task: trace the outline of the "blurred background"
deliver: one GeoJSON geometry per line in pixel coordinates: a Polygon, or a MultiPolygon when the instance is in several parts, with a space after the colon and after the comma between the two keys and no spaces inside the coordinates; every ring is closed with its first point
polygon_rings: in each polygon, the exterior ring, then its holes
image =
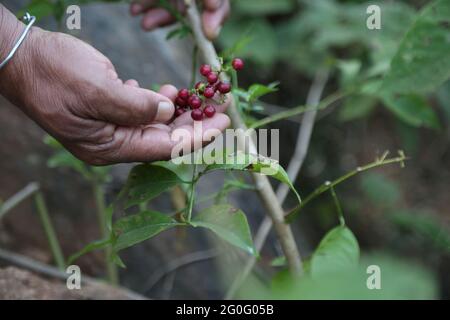
{"type": "MultiPolygon", "coordinates": [[[[449,186],[450,178],[450,81],[419,104],[400,112],[370,96],[353,95],[319,113],[305,164],[294,186],[304,197],[325,181],[336,179],[359,166],[371,162],[386,151],[403,150],[409,158],[405,167],[388,166],[359,175],[336,188],[349,227],[358,239],[363,261],[385,264],[403,276],[385,279],[399,283],[386,297],[401,298],[450,299],[450,208],[449,186]]],[[[428,1],[378,1],[382,8],[382,30],[369,32],[365,26],[367,2],[335,0],[298,1],[290,0],[232,0],[232,14],[217,42],[219,50],[238,45],[237,54],[249,62],[239,82],[244,89],[254,83],[280,82],[278,91],[264,98],[264,108],[255,110],[249,120],[304,104],[311,84],[318,71],[326,69],[331,72],[323,96],[347,88],[367,75],[384,74],[400,41],[413,22],[417,13],[428,1]]],[[[45,133],[16,108],[0,97],[0,198],[4,201],[34,180],[40,184],[65,257],[92,241],[100,238],[91,183],[71,167],[50,168],[48,161],[56,152],[44,142],[45,133]]],[[[223,253],[223,243],[199,230],[171,230],[125,251],[120,255],[128,267],[120,271],[120,284],[147,297],[160,299],[222,299],[229,288],[230,278],[237,275],[243,265],[243,258],[223,253]]],[[[145,34],[140,28],[138,20],[129,17],[127,4],[94,4],[82,5],[82,28],[72,34],[91,44],[112,60],[121,78],[135,78],[144,87],[167,83],[185,87],[189,85],[192,45],[189,40],[165,40],[167,29],[145,34]]],[[[25,201],[0,218],[0,248],[49,264],[54,262],[33,201],[25,201]]],[[[333,198],[326,193],[308,205],[292,226],[302,254],[308,257],[326,233],[337,224],[333,198]]],[[[281,252],[274,235],[270,236],[247,287],[240,297],[252,298],[260,297],[260,285],[270,283],[283,268],[271,266],[281,252]]],[[[245,212],[254,235],[264,216],[264,208],[253,191],[240,191],[230,194],[230,201],[245,212]]],[[[280,128],[281,164],[286,167],[294,150],[301,116],[271,124],[271,128],[280,128]]],[[[107,169],[104,187],[107,202],[111,201],[123,185],[131,165],[119,165],[107,169]]],[[[79,264],[84,273],[100,278],[105,276],[102,252],[95,252],[80,259],[79,264]]],[[[202,195],[222,189],[224,176],[216,174],[200,183],[199,190],[202,195]]],[[[172,211],[171,196],[168,192],[148,205],[161,211],[172,211]]],[[[1,1],[10,10],[18,14],[30,1],[1,1]]],[[[54,31],[60,28],[52,16],[39,20],[39,26],[54,31]]],[[[0,267],[13,265],[8,257],[0,256],[0,267]]],[[[284,208],[292,208],[297,200],[290,194],[284,208]]],[[[42,292],[22,293],[33,298],[42,298],[42,292]]]]}

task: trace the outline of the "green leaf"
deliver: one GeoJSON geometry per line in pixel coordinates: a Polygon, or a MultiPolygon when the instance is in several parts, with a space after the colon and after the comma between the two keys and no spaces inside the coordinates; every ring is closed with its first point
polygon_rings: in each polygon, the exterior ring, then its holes
{"type": "Polygon", "coordinates": [[[279,83],[280,82],[275,82],[268,85],[269,86],[258,84],[252,84],[248,90],[248,102],[254,102],[264,95],[278,91],[277,85],[278,87],[279,83]]]}
{"type": "Polygon", "coordinates": [[[134,167],[130,173],[126,184],[121,192],[121,196],[125,196],[126,200],[125,207],[127,208],[145,201],[150,200],[178,184],[183,182],[178,175],[172,171],[159,165],[147,164],[142,164],[134,167]]]}
{"type": "Polygon", "coordinates": [[[249,99],[249,95],[248,91],[245,90],[240,88],[233,88],[233,93],[237,95],[238,97],[244,99],[242,100],[248,101],[249,99]]]}
{"type": "Polygon", "coordinates": [[[57,151],[49,158],[47,162],[47,166],[51,168],[60,168],[64,167],[73,169],[80,174],[87,180],[95,180],[102,183],[108,182],[111,178],[110,173],[111,166],[107,166],[97,167],[89,166],[82,161],[78,159],[74,156],[68,151],[55,139],[50,136],[46,136],[44,140],[45,145],[46,144],[57,151]]]}
{"type": "Polygon", "coordinates": [[[126,268],[125,264],[124,263],[117,253],[113,252],[112,252],[109,258],[111,262],[118,266],[122,268],[126,268]]]}
{"type": "Polygon", "coordinates": [[[436,213],[427,211],[407,209],[392,209],[392,211],[387,214],[389,220],[399,229],[404,232],[410,232],[421,237],[430,245],[446,253],[450,253],[450,229],[444,225],[440,219],[438,219],[436,213]]]}
{"type": "Polygon", "coordinates": [[[385,107],[393,112],[399,119],[412,126],[417,127],[424,127],[432,129],[439,129],[440,125],[439,120],[431,107],[423,97],[416,95],[387,95],[382,97],[385,107]]]}
{"type": "Polygon", "coordinates": [[[273,267],[283,267],[287,265],[287,261],[285,256],[279,256],[271,261],[270,265],[273,267]]]}
{"type": "Polygon", "coordinates": [[[194,227],[200,227],[207,228],[226,241],[240,248],[253,255],[258,255],[254,247],[249,226],[245,214],[240,210],[234,208],[228,205],[217,205],[206,209],[199,213],[191,222],[194,227]]]}
{"type": "Polygon", "coordinates": [[[277,162],[273,160],[269,159],[265,159],[263,162],[259,161],[257,163],[253,163],[248,169],[253,172],[255,172],[267,175],[273,178],[278,180],[283,183],[287,184],[294,193],[301,204],[301,198],[291,181],[288,175],[282,166],[277,162]]]}
{"type": "Polygon", "coordinates": [[[55,149],[62,149],[63,147],[56,139],[49,135],[46,135],[43,140],[45,144],[55,149]]]}
{"type": "Polygon", "coordinates": [[[377,103],[377,99],[373,97],[365,95],[354,95],[347,98],[344,103],[340,110],[339,115],[339,119],[342,121],[351,121],[363,118],[368,116],[374,109],[377,103]]]}
{"type": "Polygon", "coordinates": [[[33,0],[22,10],[18,13],[21,18],[25,13],[25,12],[29,12],[31,16],[35,16],[38,21],[45,17],[52,16],[55,14],[56,10],[56,4],[54,4],[49,0],[33,0]]]}
{"type": "Polygon", "coordinates": [[[176,164],[172,161],[160,161],[158,162],[153,162],[152,165],[157,166],[159,166],[171,171],[176,174],[179,178],[181,180],[186,181],[190,181],[192,178],[193,165],[181,163],[182,164],[176,164]]]}
{"type": "Polygon", "coordinates": [[[82,256],[93,251],[102,249],[106,247],[112,243],[112,239],[102,239],[104,240],[99,240],[91,242],[82,249],[68,258],[68,265],[72,264],[75,261],[82,256]]]}
{"type": "Polygon", "coordinates": [[[290,180],[288,175],[281,165],[275,160],[268,158],[254,156],[249,154],[245,154],[241,152],[226,155],[223,164],[215,164],[209,165],[205,168],[204,173],[216,170],[232,170],[249,171],[266,175],[278,180],[283,183],[287,184],[296,196],[299,202],[301,202],[301,198],[290,180]]]}
{"type": "MultiPolygon", "coordinates": [[[[324,274],[319,277],[311,277],[307,275],[300,278],[295,278],[286,273],[276,276],[273,281],[272,295],[264,297],[268,299],[287,299],[304,300],[308,299],[331,300],[372,300],[376,299],[391,300],[403,299],[407,300],[416,299],[436,299],[439,295],[439,284],[432,270],[424,267],[416,261],[383,254],[372,254],[368,256],[363,256],[358,266],[350,269],[340,270],[336,273],[324,274]],[[381,290],[369,290],[367,286],[368,278],[372,274],[367,272],[369,266],[378,266],[381,271],[381,290]]],[[[248,292],[246,296],[240,296],[241,299],[249,298],[260,292],[248,292]]]]}
{"type": "Polygon", "coordinates": [[[311,259],[311,263],[310,270],[313,277],[336,272],[350,268],[354,268],[358,265],[360,249],[357,240],[351,231],[345,226],[338,226],[326,234],[315,251],[311,259]]]}
{"type": "Polygon", "coordinates": [[[132,215],[119,219],[113,226],[113,232],[115,239],[113,246],[115,252],[116,252],[142,242],[155,236],[161,232],[176,226],[180,225],[180,224],[167,215],[153,211],[145,211],[138,214],[132,215]]]}
{"type": "Polygon", "coordinates": [[[48,168],[64,168],[62,167],[70,168],[81,174],[87,180],[91,179],[91,175],[87,167],[84,163],[73,156],[72,154],[65,150],[60,150],[48,159],[47,164],[48,168]]]}
{"type": "Polygon", "coordinates": [[[450,77],[450,61],[449,57],[450,49],[450,1],[446,0],[434,1],[423,9],[419,17],[404,37],[396,54],[392,61],[390,70],[384,80],[382,88],[383,92],[408,93],[426,93],[435,89],[450,77]]]}
{"type": "Polygon", "coordinates": [[[242,151],[237,153],[219,155],[220,159],[220,163],[214,163],[209,165],[205,168],[204,173],[219,170],[245,170],[253,163],[257,161],[256,157],[252,155],[243,153],[242,151]]]}

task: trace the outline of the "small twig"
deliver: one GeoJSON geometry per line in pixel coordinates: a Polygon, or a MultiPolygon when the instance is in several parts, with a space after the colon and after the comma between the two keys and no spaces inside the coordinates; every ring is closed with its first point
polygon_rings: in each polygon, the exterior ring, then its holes
{"type": "Polygon", "coordinates": [[[59,269],[63,270],[65,267],[65,262],[63,254],[52,223],[48,213],[44,198],[41,192],[39,183],[35,182],[30,182],[25,188],[18,192],[6,201],[0,208],[0,219],[7,213],[29,197],[34,196],[34,198],[39,216],[53,256],[59,269]]]}
{"type": "Polygon", "coordinates": [[[332,196],[338,213],[339,221],[342,226],[345,226],[345,220],[342,208],[334,187],[331,187],[330,190],[332,196]]]}
{"type": "MultiPolygon", "coordinates": [[[[285,112],[290,109],[280,106],[261,101],[257,101],[259,102],[257,104],[262,106],[264,108],[261,110],[255,110],[254,112],[258,114],[260,114],[266,117],[271,116],[272,116],[281,112],[285,112]]],[[[296,123],[300,124],[302,119],[302,115],[295,115],[295,116],[285,119],[285,120],[296,123]]]]}
{"type": "Polygon", "coordinates": [[[219,251],[215,249],[209,249],[211,250],[200,251],[188,254],[171,261],[169,264],[156,270],[151,276],[145,284],[143,288],[142,292],[147,293],[163,278],[167,275],[173,272],[178,269],[194,263],[200,262],[214,258],[219,255],[219,251]]]}
{"type": "MultiPolygon", "coordinates": [[[[274,224],[279,239],[290,270],[292,274],[302,274],[303,270],[301,258],[290,226],[285,223],[284,218],[284,211],[280,203],[277,199],[274,191],[267,176],[264,176],[256,173],[252,175],[263,203],[274,224]]],[[[219,58],[212,42],[205,38],[202,28],[199,13],[196,6],[195,1],[186,1],[188,6],[187,15],[189,21],[193,32],[196,43],[206,62],[210,64],[213,68],[220,69],[219,58]]],[[[245,132],[248,129],[243,121],[234,100],[231,102],[228,113],[232,121],[234,128],[241,129],[245,132]]],[[[256,153],[257,149],[253,141],[250,141],[249,146],[250,152],[256,153]]],[[[228,77],[224,72],[221,75],[223,81],[229,81],[228,77]]],[[[245,139],[238,139],[240,142],[245,144],[245,139]]]]}
{"type": "MultiPolygon", "coordinates": [[[[91,180],[93,196],[94,195],[97,212],[98,223],[102,240],[108,238],[110,235],[107,225],[105,204],[104,193],[103,189],[99,181],[95,177],[91,180]]],[[[105,250],[104,260],[108,279],[111,284],[115,285],[119,283],[118,275],[118,271],[116,266],[110,259],[112,252],[111,246],[107,246],[105,250]]]]}
{"type": "MultiPolygon", "coordinates": [[[[317,110],[309,110],[304,116],[302,120],[293,157],[290,162],[287,171],[288,175],[291,181],[295,181],[299,173],[305,159],[313,129],[317,110]]],[[[329,72],[327,70],[322,72],[317,73],[309,91],[307,98],[307,105],[314,106],[318,106],[327,81],[329,72]]],[[[233,282],[226,294],[225,299],[231,299],[239,289],[252,270],[256,262],[256,257],[250,257],[245,265],[243,270],[233,282]]],[[[255,247],[258,252],[262,249],[272,227],[272,220],[266,216],[258,229],[254,242],[255,247]]],[[[278,187],[276,195],[278,200],[283,203],[288,193],[289,189],[284,183],[278,187]]]]}
{"type": "MultiPolygon", "coordinates": [[[[300,171],[306,157],[308,151],[313,130],[317,114],[317,109],[305,112],[298,135],[296,147],[287,169],[287,173],[291,180],[291,181],[295,181],[300,171]]],[[[317,73],[314,80],[307,97],[307,104],[314,107],[319,105],[323,91],[328,80],[329,74],[328,69],[317,73]]],[[[277,197],[283,203],[289,191],[289,187],[285,184],[282,184],[277,191],[277,197]]]]}
{"type": "Polygon", "coordinates": [[[310,202],[325,192],[326,192],[356,175],[363,172],[373,169],[377,167],[383,166],[391,164],[399,163],[404,167],[404,163],[407,159],[401,150],[398,157],[387,159],[384,157],[366,165],[358,168],[331,182],[329,181],[326,182],[319,187],[306,197],[300,205],[292,210],[286,217],[286,221],[290,222],[298,215],[302,208],[306,206],[310,202]]]}
{"type": "Polygon", "coordinates": [[[195,163],[193,167],[192,181],[190,193],[189,198],[187,216],[187,221],[190,222],[192,217],[192,213],[194,205],[195,193],[195,189],[197,178],[196,173],[197,175],[197,166],[195,163]]]}
{"type": "Polygon", "coordinates": [[[171,191],[171,200],[175,213],[178,213],[186,210],[187,196],[186,192],[179,186],[175,186],[171,191]]]}
{"type": "Polygon", "coordinates": [[[51,250],[53,256],[56,264],[60,270],[65,270],[65,260],[54,228],[48,213],[47,207],[43,196],[41,192],[37,191],[34,196],[37,209],[39,216],[51,250]]]}
{"type": "MultiPolygon", "coordinates": [[[[66,273],[52,266],[47,265],[43,263],[22,255],[5,250],[0,248],[0,260],[2,260],[9,263],[45,276],[66,281],[69,275],[66,273]]],[[[129,299],[138,300],[146,300],[147,298],[143,296],[124,288],[114,288],[124,293],[129,299]]],[[[94,278],[84,275],[81,278],[81,283],[87,285],[104,285],[104,283],[94,278]]]]}
{"type": "Polygon", "coordinates": [[[66,280],[68,275],[57,268],[45,264],[22,255],[16,253],[10,252],[1,248],[0,249],[0,259],[17,266],[34,271],[41,274],[55,278],[60,279],[66,280]]]}
{"type": "Polygon", "coordinates": [[[0,219],[8,212],[13,209],[19,204],[26,199],[36,193],[39,189],[39,184],[35,182],[31,182],[33,183],[30,183],[24,188],[15,194],[3,203],[0,207],[0,219]]]}
{"type": "Polygon", "coordinates": [[[198,47],[195,45],[194,45],[192,57],[192,69],[191,82],[190,87],[192,88],[195,86],[196,82],[197,67],[197,63],[198,47]]]}
{"type": "Polygon", "coordinates": [[[352,93],[356,89],[352,89],[344,92],[339,91],[332,94],[325,98],[317,105],[301,105],[273,115],[254,122],[251,126],[251,128],[257,128],[265,126],[271,123],[286,119],[295,116],[312,111],[316,112],[325,109],[334,103],[338,101],[352,93]]]}

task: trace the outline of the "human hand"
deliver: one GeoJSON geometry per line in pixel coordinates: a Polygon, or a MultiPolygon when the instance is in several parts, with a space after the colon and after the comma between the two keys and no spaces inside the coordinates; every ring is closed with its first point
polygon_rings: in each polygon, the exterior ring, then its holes
{"type": "MultiPolygon", "coordinates": [[[[144,30],[149,31],[159,27],[169,25],[175,21],[175,18],[166,10],[156,6],[158,0],[134,0],[130,6],[130,11],[133,16],[142,15],[141,25],[144,30]]],[[[229,15],[230,9],[230,4],[229,0],[204,0],[204,10],[202,14],[203,29],[206,36],[211,40],[215,39],[219,34],[223,23],[229,15]]],[[[170,0],[171,4],[182,13],[185,11],[185,7],[184,0],[170,0]]]]}
{"type": "MultiPolygon", "coordinates": [[[[38,28],[33,28],[27,39],[7,66],[0,71],[0,93],[23,110],[30,117],[59,141],[78,158],[90,164],[103,165],[123,162],[152,161],[169,159],[177,141],[172,141],[171,134],[178,129],[184,129],[193,133],[193,121],[188,113],[172,121],[174,110],[173,102],[177,94],[177,89],[169,85],[163,86],[158,93],[140,87],[135,80],[122,81],[118,76],[112,64],[106,57],[89,45],[69,35],[44,31],[38,28]]],[[[223,130],[229,126],[229,119],[225,114],[219,113],[210,119],[206,119],[202,122],[203,132],[212,129],[223,130]]],[[[210,137],[192,134],[190,143],[194,146],[201,145],[209,141],[210,137]]],[[[227,105],[215,106],[219,112],[225,111],[227,105]]]]}

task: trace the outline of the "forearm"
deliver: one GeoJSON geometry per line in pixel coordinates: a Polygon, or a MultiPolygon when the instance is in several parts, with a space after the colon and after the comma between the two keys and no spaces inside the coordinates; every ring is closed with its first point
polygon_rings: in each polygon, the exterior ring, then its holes
{"type": "Polygon", "coordinates": [[[7,56],[13,47],[15,43],[20,36],[21,31],[25,28],[24,24],[17,19],[4,5],[0,4],[0,62],[4,60],[7,56]]]}
{"type": "MultiPolygon", "coordinates": [[[[24,107],[28,102],[25,96],[24,82],[30,75],[32,63],[30,60],[34,53],[33,46],[33,34],[37,29],[33,27],[28,33],[26,37],[11,59],[0,69],[0,95],[2,95],[18,107],[24,107]]],[[[26,27],[24,23],[17,19],[5,6],[0,4],[0,62],[4,61],[10,53],[19,39],[26,27]]]]}

